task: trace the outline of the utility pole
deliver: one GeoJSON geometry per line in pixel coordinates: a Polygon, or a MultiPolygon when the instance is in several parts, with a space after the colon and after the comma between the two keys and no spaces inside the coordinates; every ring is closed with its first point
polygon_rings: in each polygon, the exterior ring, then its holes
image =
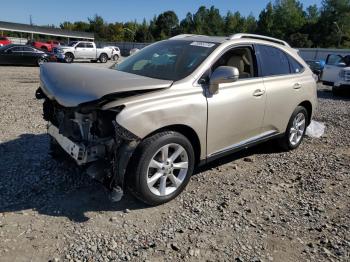
{"type": "Polygon", "coordinates": [[[29,18],[30,22],[31,27],[33,24],[32,20],[32,16],[31,14],[29,18]]]}
{"type": "Polygon", "coordinates": [[[338,44],[338,48],[340,47],[342,39],[343,33],[341,29],[336,21],[335,21],[332,23],[336,26],[338,34],[339,34],[338,44]]]}

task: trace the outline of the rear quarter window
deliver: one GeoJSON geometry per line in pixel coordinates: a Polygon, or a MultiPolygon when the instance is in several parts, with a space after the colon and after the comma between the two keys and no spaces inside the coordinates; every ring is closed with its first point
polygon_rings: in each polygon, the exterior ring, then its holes
{"type": "Polygon", "coordinates": [[[260,56],[261,64],[261,71],[263,76],[274,76],[290,74],[290,67],[287,55],[281,50],[277,48],[270,46],[259,45],[258,52],[260,56]]]}

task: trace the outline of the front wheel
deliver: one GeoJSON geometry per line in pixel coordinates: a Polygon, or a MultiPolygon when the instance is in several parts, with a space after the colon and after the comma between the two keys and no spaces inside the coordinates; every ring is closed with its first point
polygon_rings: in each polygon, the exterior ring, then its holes
{"type": "Polygon", "coordinates": [[[119,60],[119,56],[116,54],[115,55],[114,54],[112,58],[114,61],[118,61],[119,60]]]}
{"type": "Polygon", "coordinates": [[[176,132],[168,131],[156,134],[142,141],[131,164],[132,168],[130,174],[132,176],[129,184],[135,196],[147,204],[152,205],[157,205],[165,203],[173,199],[183,191],[188,183],[193,172],[195,161],[193,147],[187,138],[181,134],[176,132]]]}
{"type": "Polygon", "coordinates": [[[304,107],[300,106],[298,106],[294,111],[289,121],[286,131],[284,135],[280,140],[280,144],[283,149],[287,151],[296,149],[301,143],[304,137],[306,131],[308,120],[308,115],[307,111],[304,107]]]}
{"type": "Polygon", "coordinates": [[[105,54],[101,54],[99,58],[100,62],[102,63],[106,63],[108,60],[108,56],[105,54]]]}

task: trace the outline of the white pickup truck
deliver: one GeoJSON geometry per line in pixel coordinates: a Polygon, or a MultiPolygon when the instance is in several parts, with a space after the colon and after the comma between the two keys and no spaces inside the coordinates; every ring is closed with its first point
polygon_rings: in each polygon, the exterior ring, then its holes
{"type": "Polygon", "coordinates": [[[339,55],[335,54],[331,54],[327,56],[326,63],[321,76],[321,80],[324,85],[332,86],[332,91],[335,95],[339,94],[341,90],[345,90],[346,89],[350,90],[350,55],[344,56],[339,55]]]}
{"type": "Polygon", "coordinates": [[[112,54],[112,52],[107,48],[96,48],[96,44],[92,42],[84,41],[73,41],[75,42],[71,42],[68,46],[62,46],[61,48],[64,54],[65,60],[68,63],[72,63],[75,59],[80,60],[88,60],[95,61],[99,60],[101,63],[105,63],[111,58],[112,54]]]}

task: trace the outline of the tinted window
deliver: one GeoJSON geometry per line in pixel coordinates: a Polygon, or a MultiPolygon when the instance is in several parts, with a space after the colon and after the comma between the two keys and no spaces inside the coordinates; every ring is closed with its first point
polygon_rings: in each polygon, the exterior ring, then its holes
{"type": "Polygon", "coordinates": [[[329,55],[327,58],[327,62],[326,60],[327,65],[335,65],[339,64],[342,60],[343,57],[339,55],[329,55]]]}
{"type": "Polygon", "coordinates": [[[23,51],[26,52],[33,52],[34,50],[32,48],[28,47],[23,47],[23,51]]]}
{"type": "Polygon", "coordinates": [[[261,60],[261,65],[262,75],[265,76],[270,76],[283,75],[290,74],[290,70],[288,58],[286,54],[281,50],[277,48],[269,46],[265,46],[261,45],[259,47],[259,52],[261,60]]]}
{"type": "Polygon", "coordinates": [[[303,71],[304,69],[304,67],[297,61],[292,57],[288,55],[287,54],[289,61],[292,75],[294,73],[299,73],[303,71]]]}
{"type": "Polygon", "coordinates": [[[86,48],[93,48],[93,45],[90,43],[86,43],[85,46],[86,44],[86,48]]]}
{"type": "Polygon", "coordinates": [[[9,50],[11,50],[13,52],[22,52],[22,47],[13,47],[8,49],[9,50]]]}
{"type": "Polygon", "coordinates": [[[84,43],[80,43],[76,46],[79,48],[85,48],[86,44],[84,43]]]}
{"type": "Polygon", "coordinates": [[[144,76],[154,78],[177,81],[189,75],[207,58],[218,45],[219,44],[214,43],[194,41],[173,40],[169,40],[156,43],[145,48],[136,53],[117,65],[116,70],[144,76]]]}

